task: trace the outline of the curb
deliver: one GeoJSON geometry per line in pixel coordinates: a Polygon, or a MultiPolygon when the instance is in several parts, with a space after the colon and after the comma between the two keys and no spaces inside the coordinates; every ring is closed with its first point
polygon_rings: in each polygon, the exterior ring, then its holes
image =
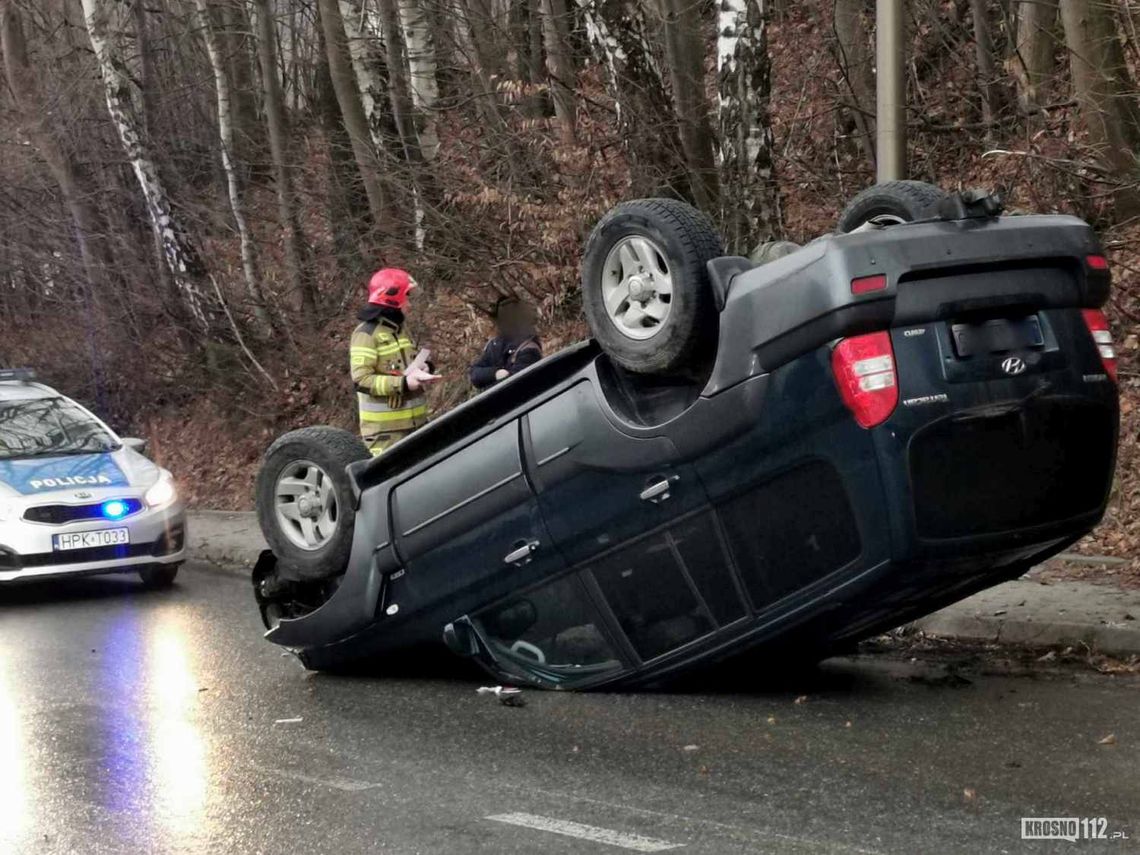
{"type": "MultiPolygon", "coordinates": [[[[1084,582],[1049,583],[1023,578],[994,587],[912,623],[912,627],[928,635],[942,638],[1041,647],[1085,645],[1102,653],[1123,657],[1140,655],[1140,592],[1084,582]]],[[[248,575],[262,549],[267,548],[254,512],[192,511],[189,522],[189,548],[192,556],[234,573],[248,575]]],[[[1080,564],[1117,564],[1123,560],[1065,554],[1059,559],[1080,564]]]]}
{"type": "Polygon", "coordinates": [[[1140,655],[1140,592],[1082,582],[1045,583],[1029,579],[1019,579],[982,592],[915,622],[914,628],[936,637],[1040,647],[1085,646],[1102,653],[1125,657],[1140,655]]]}
{"type": "Polygon", "coordinates": [[[267,547],[258,524],[256,514],[252,512],[190,511],[188,523],[188,550],[192,558],[208,562],[228,571],[244,575],[252,568],[260,552],[267,547]]]}

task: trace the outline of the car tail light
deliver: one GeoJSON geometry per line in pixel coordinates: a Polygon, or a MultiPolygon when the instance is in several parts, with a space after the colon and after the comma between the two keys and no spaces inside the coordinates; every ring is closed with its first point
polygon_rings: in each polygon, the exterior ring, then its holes
{"type": "Polygon", "coordinates": [[[883,422],[894,410],[898,401],[897,378],[890,336],[888,332],[878,332],[841,340],[832,353],[832,367],[842,400],[854,415],[858,424],[865,428],[873,427],[883,422]]]}
{"type": "Polygon", "coordinates": [[[1083,309],[1082,313],[1086,324],[1096,345],[1106,372],[1115,382],[1117,377],[1117,361],[1111,333],[1106,315],[1101,310],[1093,309],[1083,309]]]}
{"type": "Polygon", "coordinates": [[[854,295],[859,295],[887,289],[887,276],[882,274],[858,277],[851,281],[851,293],[854,295]]]}
{"type": "Polygon", "coordinates": [[[1102,271],[1108,271],[1108,262],[1104,255],[1088,255],[1085,260],[1088,267],[1093,270],[1102,271]]]}

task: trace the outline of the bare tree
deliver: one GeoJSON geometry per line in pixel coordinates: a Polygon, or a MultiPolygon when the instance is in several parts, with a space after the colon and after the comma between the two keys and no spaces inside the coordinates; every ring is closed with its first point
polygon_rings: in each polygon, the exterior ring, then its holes
{"type": "Polygon", "coordinates": [[[679,125],[681,142],[687,160],[694,200],[699,207],[709,211],[716,210],[719,189],[714,159],[714,142],[708,114],[708,106],[704,91],[704,55],[699,6],[689,0],[657,0],[664,23],[665,44],[672,85],[672,96],[679,125]]]}
{"type": "Polygon", "coordinates": [[[188,309],[205,330],[214,328],[213,301],[202,291],[201,284],[205,271],[196,249],[183,225],[174,214],[172,204],[142,132],[138,87],[128,70],[128,56],[122,45],[125,23],[123,16],[130,11],[109,0],[82,0],[87,31],[101,72],[104,92],[111,120],[143,193],[151,226],[161,242],[166,262],[188,309]]]}
{"type": "Polygon", "coordinates": [[[1024,112],[1034,112],[1043,104],[1043,97],[1054,69],[1058,15],[1057,0],[1022,0],[1016,4],[1016,38],[1011,64],[1011,70],[1017,82],[1019,103],[1024,112]]]}
{"type": "Polygon", "coordinates": [[[231,83],[231,102],[235,139],[235,161],[248,164],[256,159],[265,142],[265,134],[258,112],[258,91],[256,81],[257,55],[245,0],[220,0],[220,14],[219,43],[228,77],[231,83]]]}
{"type": "Polygon", "coordinates": [[[28,137],[45,163],[59,187],[72,219],[76,239],[89,287],[96,288],[104,282],[108,259],[105,237],[106,228],[98,208],[94,203],[97,193],[93,180],[57,139],[56,133],[49,125],[50,112],[39,89],[35,73],[29,63],[23,25],[14,0],[0,0],[0,44],[3,54],[6,77],[20,121],[20,128],[28,137]]]}
{"type": "Polygon", "coordinates": [[[226,63],[206,0],[195,0],[195,6],[215,82],[221,160],[226,177],[227,193],[239,239],[243,271],[248,294],[256,316],[262,324],[268,325],[270,321],[262,292],[255,245],[247,219],[240,176],[235,161],[236,149],[234,127],[233,102],[226,63]]]}
{"type": "Polygon", "coordinates": [[[986,140],[993,141],[993,123],[999,111],[1000,91],[998,87],[997,65],[986,0],[970,0],[975,40],[975,52],[977,71],[977,84],[981,98],[982,120],[985,126],[986,140]]]}
{"type": "Polygon", "coordinates": [[[551,91],[564,145],[573,146],[576,142],[576,109],[574,69],[569,50],[568,8],[565,0],[541,0],[544,40],[551,91]]]}
{"type": "Polygon", "coordinates": [[[846,108],[858,136],[858,141],[870,166],[875,167],[875,136],[874,113],[876,100],[873,62],[869,45],[869,37],[863,18],[865,7],[864,0],[834,0],[833,15],[837,59],[841,77],[842,102],[846,108]]]}
{"type": "Polygon", "coordinates": [[[765,0],[721,0],[718,19],[717,52],[720,146],[721,222],[729,247],[747,253],[759,238],[768,239],[776,237],[779,231],[779,204],[774,172],[773,143],[769,111],[770,91],[770,62],[768,52],[765,0]]]}
{"type": "Polygon", "coordinates": [[[389,100],[387,70],[381,51],[383,47],[380,21],[363,0],[338,0],[353,71],[373,148],[380,157],[386,153],[385,129],[386,105],[389,100]]]}
{"type": "Polygon", "coordinates": [[[290,152],[290,130],[278,68],[275,36],[269,0],[253,0],[257,50],[269,143],[277,202],[278,217],[284,260],[284,277],[289,290],[300,302],[305,318],[315,321],[318,310],[318,299],[315,287],[308,272],[304,251],[305,245],[296,202],[290,152]]]}
{"type": "Polygon", "coordinates": [[[1135,98],[1130,85],[1121,78],[1127,72],[1119,58],[1119,42],[1114,51],[1110,42],[1116,40],[1115,25],[1110,8],[1103,7],[1093,0],[1060,0],[1060,10],[1070,62],[1074,94],[1079,103],[1090,146],[1103,171],[1120,185],[1115,199],[1122,212],[1140,211],[1140,195],[1136,186],[1137,174],[1136,146],[1140,131],[1133,116],[1123,102],[1123,98],[1135,98]]]}
{"type": "Polygon", "coordinates": [[[417,114],[419,148],[424,161],[429,163],[435,160],[439,150],[439,140],[437,124],[437,113],[439,106],[439,90],[437,78],[437,62],[435,42],[425,4],[426,0],[399,0],[399,11],[410,74],[411,98],[417,114]]]}
{"type": "Polygon", "coordinates": [[[411,184],[411,193],[413,201],[413,224],[417,249],[422,250],[424,245],[424,210],[423,189],[424,177],[420,167],[422,158],[409,81],[409,72],[396,0],[378,0],[386,54],[390,100],[404,160],[410,166],[411,184]]]}
{"type": "Polygon", "coordinates": [[[685,160],[681,150],[677,124],[651,39],[651,32],[641,0],[577,0],[593,55],[604,72],[607,88],[616,108],[622,141],[631,164],[633,192],[639,194],[670,192],[680,196],[691,196],[685,160]]]}
{"type": "Polygon", "coordinates": [[[322,25],[331,79],[346,129],[350,139],[357,166],[366,195],[374,227],[382,229],[387,225],[387,200],[382,188],[376,152],[372,144],[372,135],[357,85],[348,46],[344,24],[337,0],[319,0],[318,7],[322,25]]]}

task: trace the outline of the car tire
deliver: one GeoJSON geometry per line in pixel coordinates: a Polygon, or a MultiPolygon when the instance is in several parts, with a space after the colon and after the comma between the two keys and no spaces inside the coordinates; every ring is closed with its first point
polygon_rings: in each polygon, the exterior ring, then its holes
{"type": "Polygon", "coordinates": [[[715,347],[717,316],[706,265],[708,261],[723,254],[721,240],[710,218],[687,203],[669,199],[644,199],[618,204],[597,223],[585,245],[582,267],[582,301],[591,332],[608,356],[621,367],[640,374],[691,373],[715,347]]]}
{"type": "Polygon", "coordinates": [[[142,568],[138,572],[144,587],[148,589],[162,589],[171,587],[177,575],[180,564],[168,564],[166,565],[154,565],[142,568]]]}
{"type": "Polygon", "coordinates": [[[284,578],[296,581],[308,581],[337,577],[346,569],[352,545],[355,510],[355,499],[347,469],[350,464],[370,458],[370,453],[358,436],[340,429],[321,426],[291,431],[278,438],[267,451],[256,481],[256,503],[259,524],[269,546],[277,558],[278,573],[284,578]]]}
{"type": "Polygon", "coordinates": [[[934,185],[922,181],[898,180],[874,185],[862,191],[854,197],[841,214],[838,223],[838,231],[842,233],[850,232],[867,223],[889,224],[916,221],[936,216],[940,204],[948,196],[943,190],[934,185]]]}

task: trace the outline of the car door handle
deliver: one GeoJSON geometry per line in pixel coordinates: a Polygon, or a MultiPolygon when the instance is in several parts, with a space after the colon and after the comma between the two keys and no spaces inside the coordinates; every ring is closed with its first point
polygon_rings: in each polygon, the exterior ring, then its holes
{"type": "Polygon", "coordinates": [[[673,476],[663,478],[648,485],[640,494],[640,499],[644,501],[655,503],[659,503],[667,500],[671,497],[671,492],[672,484],[680,478],[674,474],[673,476]]]}
{"type": "Polygon", "coordinates": [[[529,562],[533,554],[540,545],[538,540],[532,540],[530,541],[520,541],[515,544],[515,548],[502,558],[505,564],[523,565],[529,562]]]}

